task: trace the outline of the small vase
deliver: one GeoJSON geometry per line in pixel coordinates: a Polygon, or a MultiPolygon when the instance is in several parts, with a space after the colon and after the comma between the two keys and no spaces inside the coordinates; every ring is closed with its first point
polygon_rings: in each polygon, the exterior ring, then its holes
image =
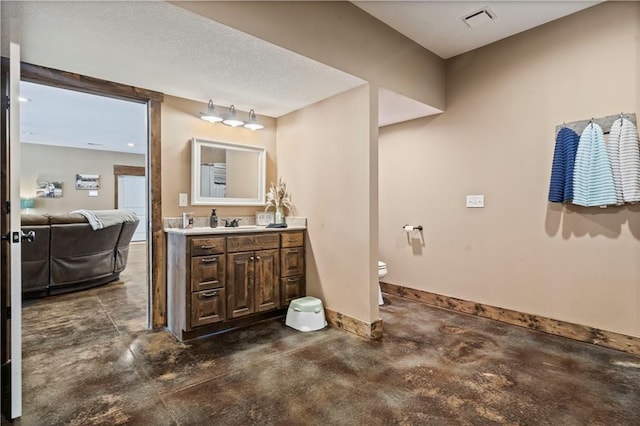
{"type": "Polygon", "coordinates": [[[274,223],[278,224],[283,223],[284,223],[284,216],[283,211],[281,206],[277,206],[279,207],[276,207],[274,223]]]}

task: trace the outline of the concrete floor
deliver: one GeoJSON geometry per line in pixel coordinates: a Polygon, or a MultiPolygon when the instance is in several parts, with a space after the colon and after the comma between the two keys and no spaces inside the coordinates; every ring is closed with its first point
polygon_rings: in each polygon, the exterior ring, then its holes
{"type": "Polygon", "coordinates": [[[143,245],[134,245],[131,259],[121,281],[88,291],[41,300],[24,307],[24,415],[15,425],[94,425],[98,424],[183,425],[410,425],[521,424],[544,425],[640,425],[640,358],[612,350],[436,308],[386,295],[386,305],[380,310],[385,332],[382,342],[372,342],[333,328],[304,334],[284,326],[283,320],[274,320],[244,329],[180,344],[166,332],[145,331],[146,290],[140,276],[145,273],[143,245]]]}

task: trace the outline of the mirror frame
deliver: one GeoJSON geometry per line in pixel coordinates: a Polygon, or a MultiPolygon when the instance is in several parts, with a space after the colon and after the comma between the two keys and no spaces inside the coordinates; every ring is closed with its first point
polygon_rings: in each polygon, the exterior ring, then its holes
{"type": "Polygon", "coordinates": [[[266,149],[263,147],[259,147],[228,142],[208,140],[194,137],[192,141],[191,170],[191,205],[232,206],[265,206],[266,179],[266,149]],[[220,148],[222,149],[258,153],[258,179],[257,186],[258,194],[257,198],[237,198],[215,197],[204,197],[200,195],[201,167],[201,151],[202,147],[220,148]]]}

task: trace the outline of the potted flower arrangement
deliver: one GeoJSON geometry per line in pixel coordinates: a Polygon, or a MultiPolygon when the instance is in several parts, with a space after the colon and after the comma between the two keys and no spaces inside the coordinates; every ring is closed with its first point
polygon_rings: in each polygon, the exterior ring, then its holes
{"type": "Polygon", "coordinates": [[[280,177],[277,184],[271,183],[269,191],[266,195],[266,203],[265,212],[271,207],[275,207],[275,223],[284,223],[284,216],[283,207],[291,210],[290,192],[285,184],[280,177]]]}

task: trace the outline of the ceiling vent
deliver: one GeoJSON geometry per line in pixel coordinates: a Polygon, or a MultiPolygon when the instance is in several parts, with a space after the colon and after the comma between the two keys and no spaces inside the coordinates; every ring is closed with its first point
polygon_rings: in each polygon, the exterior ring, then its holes
{"type": "Polygon", "coordinates": [[[496,14],[487,7],[485,7],[463,18],[463,20],[469,27],[474,28],[484,24],[496,18],[496,14]]]}

